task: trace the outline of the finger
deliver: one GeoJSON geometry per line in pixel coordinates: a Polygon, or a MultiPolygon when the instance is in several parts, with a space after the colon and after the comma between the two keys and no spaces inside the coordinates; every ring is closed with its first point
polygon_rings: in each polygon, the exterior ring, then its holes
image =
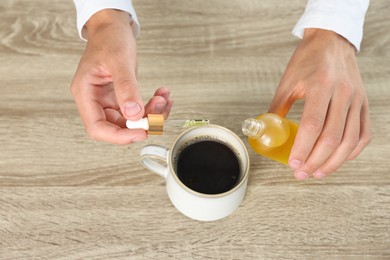
{"type": "Polygon", "coordinates": [[[104,111],[106,115],[106,120],[109,122],[122,128],[126,128],[126,120],[121,113],[120,110],[118,110],[111,108],[105,108],[104,111]]]}
{"type": "Polygon", "coordinates": [[[133,142],[144,140],[147,136],[145,130],[130,130],[111,123],[106,121],[107,117],[105,112],[99,102],[91,99],[87,96],[79,95],[75,100],[79,110],[79,112],[87,133],[90,138],[95,140],[104,141],[116,144],[129,144],[133,142]]]}
{"type": "Polygon", "coordinates": [[[160,96],[164,97],[167,101],[170,97],[170,93],[171,95],[170,89],[166,87],[161,87],[159,88],[155,91],[154,96],[160,96]]]}
{"type": "Polygon", "coordinates": [[[159,87],[161,88],[157,89],[154,95],[157,96],[161,96],[165,98],[166,102],[165,110],[161,112],[163,115],[165,119],[167,119],[170,113],[171,109],[173,105],[173,102],[171,98],[170,97],[171,92],[170,91],[167,87],[159,87]]]}
{"type": "Polygon", "coordinates": [[[163,113],[165,119],[167,119],[169,116],[171,109],[173,105],[173,100],[169,99],[167,102],[166,108],[164,112],[163,113]]]}
{"type": "Polygon", "coordinates": [[[161,114],[165,111],[167,104],[167,102],[165,98],[161,96],[153,96],[145,106],[145,114],[161,114]]]}
{"type": "Polygon", "coordinates": [[[268,110],[269,113],[272,113],[277,114],[282,117],[285,117],[293,104],[298,97],[294,97],[291,93],[286,93],[285,89],[286,90],[287,90],[291,89],[287,87],[283,87],[284,82],[283,78],[276,92],[268,110]]]}
{"type": "Polygon", "coordinates": [[[160,87],[162,88],[157,89],[153,96],[150,100],[145,106],[145,114],[163,114],[163,115],[165,119],[168,117],[173,104],[173,102],[170,98],[170,91],[169,89],[165,87],[160,87]]]}
{"type": "Polygon", "coordinates": [[[306,160],[303,166],[300,170],[305,172],[311,174],[316,170],[321,167],[336,150],[339,146],[342,140],[344,132],[347,116],[351,101],[351,96],[342,95],[340,92],[342,91],[340,87],[339,90],[335,93],[333,98],[329,105],[328,111],[323,128],[320,135],[313,148],[309,156],[306,160]]]}
{"type": "MultiPolygon", "coordinates": [[[[320,93],[323,86],[319,87],[315,87],[314,85],[313,89],[318,89],[318,91],[308,91],[306,97],[300,124],[294,144],[291,151],[289,161],[289,165],[294,169],[300,168],[309,156],[322,130],[325,121],[326,115],[330,101],[330,94],[320,93]]],[[[304,171],[302,174],[304,175],[304,171]]]]}
{"type": "Polygon", "coordinates": [[[372,137],[372,133],[371,122],[369,116],[369,108],[367,99],[365,99],[361,110],[360,119],[361,122],[360,127],[360,133],[359,142],[355,149],[352,152],[347,159],[347,160],[351,160],[357,157],[361,152],[371,141],[372,137]]]}
{"type": "MultiPolygon", "coordinates": [[[[136,63],[135,42],[132,46],[132,44],[121,52],[123,56],[119,57],[115,57],[115,55],[109,60],[110,71],[113,76],[113,82],[116,98],[123,115],[127,119],[135,121],[141,119],[145,112],[136,77],[136,63]]],[[[127,40],[132,41],[132,38],[127,40]]]]}
{"type": "Polygon", "coordinates": [[[89,131],[89,135],[91,139],[99,141],[103,141],[115,144],[130,144],[136,142],[141,141],[147,138],[146,132],[141,129],[137,129],[131,130],[126,128],[122,128],[107,121],[101,120],[102,121],[97,121],[92,124],[88,129],[89,131]]]}
{"type": "Polygon", "coordinates": [[[87,91],[89,92],[84,94],[87,95],[93,99],[98,101],[102,108],[111,108],[116,110],[120,110],[120,108],[117,101],[113,87],[112,82],[103,86],[99,85],[94,85],[91,90],[92,91],[87,91]]]}
{"type": "Polygon", "coordinates": [[[115,95],[122,113],[126,119],[135,121],[141,119],[145,112],[144,106],[140,94],[136,81],[132,79],[119,79],[115,82],[114,78],[114,83],[115,95]]]}
{"type": "Polygon", "coordinates": [[[346,119],[345,129],[341,143],[334,153],[328,159],[313,175],[316,179],[321,179],[335,171],[341,166],[356,147],[359,141],[360,128],[361,120],[360,122],[361,101],[354,101],[348,113],[347,120],[346,119]]]}

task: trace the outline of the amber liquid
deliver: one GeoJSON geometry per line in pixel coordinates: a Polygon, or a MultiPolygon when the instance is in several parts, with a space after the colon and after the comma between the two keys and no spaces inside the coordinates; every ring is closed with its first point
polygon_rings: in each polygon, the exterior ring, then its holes
{"type": "MultiPolygon", "coordinates": [[[[258,139],[248,138],[248,141],[253,150],[257,153],[264,156],[279,162],[286,164],[288,163],[289,156],[296,136],[299,125],[291,121],[286,119],[290,128],[290,132],[289,136],[285,142],[279,146],[275,147],[270,147],[265,145],[261,143],[258,139]]],[[[277,131],[272,131],[272,125],[267,125],[267,132],[270,133],[270,138],[277,140],[280,137],[276,134],[272,135],[273,132],[277,134],[277,131]]],[[[257,119],[261,118],[259,116],[257,119]]]]}

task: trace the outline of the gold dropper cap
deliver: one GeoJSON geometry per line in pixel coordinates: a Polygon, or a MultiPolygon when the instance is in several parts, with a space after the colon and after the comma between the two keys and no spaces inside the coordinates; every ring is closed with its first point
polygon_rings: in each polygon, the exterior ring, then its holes
{"type": "Polygon", "coordinates": [[[149,114],[147,115],[149,127],[148,132],[148,134],[155,135],[161,135],[163,134],[164,122],[164,116],[161,114],[149,114]]]}

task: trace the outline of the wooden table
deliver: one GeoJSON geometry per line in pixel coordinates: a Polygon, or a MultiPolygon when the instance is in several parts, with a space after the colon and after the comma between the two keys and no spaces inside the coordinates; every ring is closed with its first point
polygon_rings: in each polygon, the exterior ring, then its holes
{"type": "MultiPolygon", "coordinates": [[[[129,146],[119,146],[92,141],[87,138],[69,90],[69,86],[85,45],[78,37],[75,25],[75,11],[72,1],[2,0],[0,4],[0,63],[0,259],[337,259],[390,259],[390,119],[389,115],[390,37],[390,5],[387,0],[372,1],[366,17],[365,34],[358,60],[369,98],[374,135],[373,141],[356,160],[347,163],[333,175],[323,180],[296,181],[289,168],[250,152],[251,160],[250,180],[244,201],[235,213],[220,221],[203,223],[188,219],[174,208],[167,197],[163,179],[144,169],[139,162],[139,151],[146,144],[170,145],[179,133],[179,129],[168,130],[164,136],[150,137],[147,141],[129,146]]],[[[201,117],[229,128],[245,139],[240,132],[241,121],[266,111],[287,63],[298,41],[289,33],[303,11],[306,1],[214,1],[134,0],[142,28],[138,41],[139,65],[139,81],[146,101],[158,86],[170,86],[175,102],[170,119],[201,117]]],[[[298,123],[304,103],[299,102],[290,110],[289,117],[298,123]]]]}

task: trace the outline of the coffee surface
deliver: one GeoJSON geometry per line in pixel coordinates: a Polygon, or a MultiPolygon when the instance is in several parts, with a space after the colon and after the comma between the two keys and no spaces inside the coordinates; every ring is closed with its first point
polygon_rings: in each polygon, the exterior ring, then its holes
{"type": "Polygon", "coordinates": [[[198,192],[206,194],[216,194],[223,193],[230,190],[236,185],[240,178],[240,164],[235,152],[225,144],[212,140],[204,140],[190,144],[181,151],[177,159],[177,175],[181,182],[191,189],[198,192]]]}

